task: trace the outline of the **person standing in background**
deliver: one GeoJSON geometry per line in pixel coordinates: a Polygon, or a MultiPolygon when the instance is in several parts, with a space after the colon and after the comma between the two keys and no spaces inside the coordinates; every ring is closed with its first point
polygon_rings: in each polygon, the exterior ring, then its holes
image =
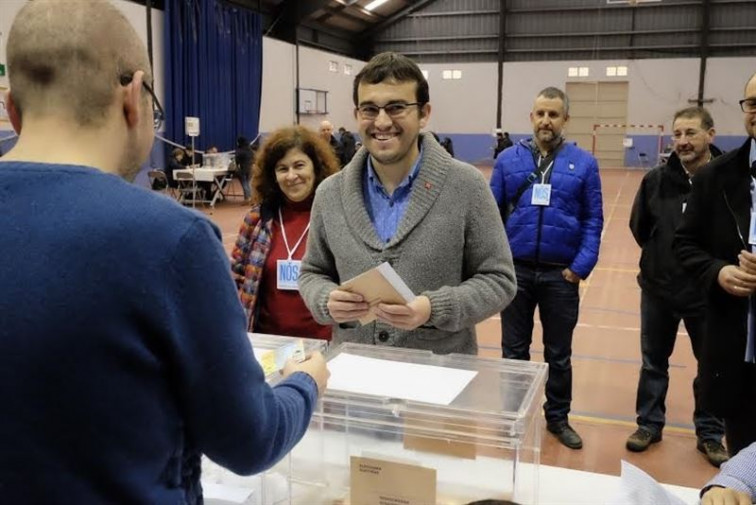
{"type": "Polygon", "coordinates": [[[253,172],[253,204],[243,221],[232,255],[231,267],[247,317],[247,329],[253,332],[292,336],[308,336],[330,340],[332,331],[330,326],[316,323],[304,304],[297,288],[297,280],[308,234],[311,208],[316,188],[325,178],[339,170],[339,163],[329,146],[314,132],[302,126],[294,126],[277,130],[270,134],[259,150],[253,172]]]}
{"type": "Polygon", "coordinates": [[[341,167],[347,165],[354,155],[356,151],[356,141],[354,135],[343,127],[339,128],[340,137],[339,141],[340,145],[341,161],[341,167]]]}
{"type": "Polygon", "coordinates": [[[548,429],[564,445],[572,449],[582,448],[582,440],[568,422],[572,396],[572,340],[579,313],[579,283],[588,277],[598,260],[603,220],[601,184],[597,161],[591,154],[564,140],[562,132],[569,119],[569,100],[562,90],[550,86],[538,93],[530,116],[534,133],[532,138],[502,152],[496,160],[490,183],[491,189],[498,204],[512,251],[517,277],[517,294],[511,304],[501,313],[503,358],[529,360],[535,309],[538,305],[543,332],[544,358],[549,367],[544,409],[548,429]]]}
{"type": "Polygon", "coordinates": [[[341,161],[343,157],[339,141],[335,138],[333,134],[334,128],[331,122],[327,120],[325,120],[320,123],[319,129],[319,133],[320,137],[330,145],[337,159],[341,161]]]}
{"type": "Polygon", "coordinates": [[[756,186],[753,181],[756,174],[756,73],[746,84],[744,98],[739,101],[748,138],[742,146],[717,158],[701,169],[694,178],[685,213],[673,240],[673,250],[680,263],[697,281],[707,299],[707,319],[699,364],[699,377],[703,406],[715,415],[724,418],[727,448],[731,457],[756,440],[756,365],[754,357],[756,353],[756,257],[752,249],[756,241],[754,211],[756,207],[756,186]]]}
{"type": "Polygon", "coordinates": [[[243,136],[238,136],[236,144],[235,157],[235,161],[243,193],[245,203],[250,202],[252,194],[250,184],[250,180],[254,158],[254,154],[247,139],[243,136]]]}
{"type": "MultiPolygon", "coordinates": [[[[630,220],[630,230],[642,250],[638,280],[641,290],[641,345],[642,365],[639,378],[636,403],[638,429],[626,440],[627,449],[636,452],[645,451],[651,444],[662,441],[662,430],[665,424],[665,401],[669,383],[669,359],[673,351],[680,322],[684,322],[696,360],[700,359],[705,329],[706,298],[697,285],[693,277],[683,269],[672,251],[672,243],[675,231],[682,219],[693,178],[704,165],[723,153],[713,145],[715,132],[713,119],[706,109],[699,107],[691,107],[675,112],[672,129],[675,150],[664,163],[648,172],[643,179],[634,200],[630,220]]],[[[695,407],[693,418],[697,439],[697,447],[712,465],[718,467],[729,458],[721,442],[725,432],[723,422],[702,407],[699,378],[693,380],[695,407]]]]}
{"type": "Polygon", "coordinates": [[[495,160],[501,152],[507,148],[512,146],[513,144],[508,132],[504,132],[503,135],[501,131],[497,129],[496,134],[496,144],[494,150],[493,159],[495,160]]]}

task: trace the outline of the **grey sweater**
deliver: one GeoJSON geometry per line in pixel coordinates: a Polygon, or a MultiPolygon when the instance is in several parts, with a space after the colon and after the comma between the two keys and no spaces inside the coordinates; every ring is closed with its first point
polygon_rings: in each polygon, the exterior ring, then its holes
{"type": "Polygon", "coordinates": [[[428,296],[431,303],[431,315],[426,324],[412,331],[401,330],[377,321],[363,326],[356,322],[335,325],[333,343],[352,342],[432,350],[437,353],[477,353],[475,324],[500,311],[509,304],[516,292],[516,280],[509,246],[494,199],[485,179],[476,168],[453,159],[429,134],[421,134],[423,157],[418,175],[413,184],[409,204],[393,238],[386,244],[379,239],[366,209],[362,190],[367,153],[363,147],[344,169],[319,185],[313,204],[307,247],[299,279],[300,293],[315,319],[322,324],[334,324],[327,310],[329,293],[340,284],[387,260],[415,294],[428,296]]]}

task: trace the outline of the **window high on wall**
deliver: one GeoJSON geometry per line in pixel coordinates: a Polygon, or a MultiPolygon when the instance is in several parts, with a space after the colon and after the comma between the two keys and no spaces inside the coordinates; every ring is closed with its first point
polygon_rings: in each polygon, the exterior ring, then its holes
{"type": "Polygon", "coordinates": [[[581,66],[583,67],[568,67],[568,77],[587,77],[590,75],[590,71],[589,67],[581,66]]]}
{"type": "Polygon", "coordinates": [[[623,77],[628,75],[628,70],[627,66],[606,66],[606,76],[611,77],[619,76],[623,77]]]}

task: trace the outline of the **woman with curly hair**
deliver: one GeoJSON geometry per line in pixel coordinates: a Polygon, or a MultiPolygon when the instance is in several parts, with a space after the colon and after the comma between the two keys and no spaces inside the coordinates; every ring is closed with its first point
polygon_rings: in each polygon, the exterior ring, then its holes
{"type": "Polygon", "coordinates": [[[300,263],[305,251],[312,203],[316,187],[328,176],[338,171],[339,163],[329,145],[320,138],[317,133],[301,126],[279,128],[269,136],[260,148],[253,168],[252,181],[253,190],[252,207],[244,219],[232,255],[232,269],[248,319],[248,330],[260,333],[327,339],[331,339],[331,328],[315,322],[300,296],[296,285],[300,263]]]}

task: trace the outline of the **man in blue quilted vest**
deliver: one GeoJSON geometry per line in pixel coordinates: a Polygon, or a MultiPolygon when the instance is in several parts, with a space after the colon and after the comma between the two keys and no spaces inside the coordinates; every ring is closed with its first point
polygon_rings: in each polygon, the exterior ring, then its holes
{"type": "Polygon", "coordinates": [[[548,429],[567,447],[579,450],[582,446],[582,439],[568,423],[572,388],[571,352],[573,331],[577,322],[579,306],[579,282],[587,278],[597,262],[603,221],[601,186],[597,161],[591,154],[564,139],[562,132],[569,119],[569,100],[563,91],[550,86],[537,94],[530,117],[534,133],[533,137],[503,151],[496,160],[490,184],[501,211],[515,264],[518,290],[513,302],[501,313],[503,357],[513,359],[529,360],[535,309],[538,305],[543,332],[544,357],[549,366],[549,375],[546,387],[545,415],[548,429]]]}

